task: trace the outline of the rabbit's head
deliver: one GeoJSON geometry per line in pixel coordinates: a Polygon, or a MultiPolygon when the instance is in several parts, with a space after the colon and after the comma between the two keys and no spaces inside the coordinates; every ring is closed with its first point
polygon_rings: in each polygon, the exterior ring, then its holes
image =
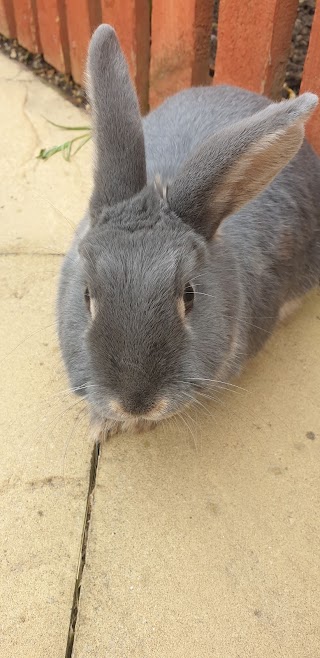
{"type": "Polygon", "coordinates": [[[98,27],[91,41],[88,64],[90,97],[93,113],[96,156],[94,186],[89,208],[91,225],[79,248],[83,274],[83,303],[87,306],[88,321],[86,337],[90,368],[89,398],[98,418],[119,421],[130,419],[158,420],[190,402],[196,384],[218,373],[234,339],[232,318],[237,304],[236,285],[232,255],[221,251],[218,229],[223,220],[257,195],[298,151],[303,139],[303,124],[318,101],[314,95],[306,94],[293,101],[273,105],[215,135],[193,154],[173,180],[163,187],[156,181],[147,185],[143,130],[136,96],[130,80],[126,63],[113,29],[105,25],[98,27]]]}

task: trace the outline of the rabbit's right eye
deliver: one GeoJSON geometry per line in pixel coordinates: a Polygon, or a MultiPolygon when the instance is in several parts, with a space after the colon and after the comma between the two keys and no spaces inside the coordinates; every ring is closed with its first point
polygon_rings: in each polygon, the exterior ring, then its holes
{"type": "Polygon", "coordinates": [[[85,290],[84,296],[87,309],[91,314],[91,306],[90,299],[90,295],[88,287],[85,290]]]}

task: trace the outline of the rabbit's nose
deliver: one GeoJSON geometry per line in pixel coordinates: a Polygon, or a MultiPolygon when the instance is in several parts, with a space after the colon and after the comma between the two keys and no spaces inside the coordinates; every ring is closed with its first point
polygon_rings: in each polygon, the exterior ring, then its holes
{"type": "Polygon", "coordinates": [[[111,409],[118,414],[126,416],[142,416],[156,419],[164,413],[168,407],[168,403],[165,398],[161,399],[156,402],[152,401],[142,392],[132,395],[121,402],[115,400],[110,403],[111,409]]]}
{"type": "Polygon", "coordinates": [[[139,390],[134,392],[127,396],[122,402],[123,409],[125,413],[136,416],[141,415],[146,415],[150,413],[154,404],[154,402],[150,400],[150,398],[143,390],[139,390]]]}

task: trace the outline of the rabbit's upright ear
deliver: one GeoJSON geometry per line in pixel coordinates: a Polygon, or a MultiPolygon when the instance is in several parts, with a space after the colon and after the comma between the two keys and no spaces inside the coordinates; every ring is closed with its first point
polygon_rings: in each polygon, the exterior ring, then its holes
{"type": "Polygon", "coordinates": [[[235,212],[261,192],[298,151],[302,143],[304,135],[304,123],[318,103],[317,97],[309,92],[294,100],[272,104],[247,119],[243,120],[212,136],[187,162],[172,183],[167,192],[168,205],[186,222],[209,240],[223,219],[235,212]]]}
{"type": "Polygon", "coordinates": [[[87,67],[89,95],[93,113],[93,128],[96,153],[93,192],[90,203],[90,211],[92,222],[96,220],[104,206],[111,205],[129,198],[139,192],[146,183],[146,170],[144,140],[141,118],[136,94],[131,81],[126,61],[120,47],[115,31],[108,25],[100,25],[94,33],[90,43],[87,67]]]}

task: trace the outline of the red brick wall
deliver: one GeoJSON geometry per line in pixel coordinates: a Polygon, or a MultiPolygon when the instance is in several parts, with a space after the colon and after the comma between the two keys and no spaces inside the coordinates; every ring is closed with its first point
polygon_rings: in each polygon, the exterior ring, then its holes
{"type": "MultiPolygon", "coordinates": [[[[72,74],[76,82],[84,83],[84,67],[89,39],[96,26],[101,22],[109,22],[115,27],[128,61],[131,74],[137,88],[142,112],[157,105],[170,94],[190,85],[211,84],[208,71],[211,27],[214,0],[152,0],[152,16],[150,16],[151,0],[0,0],[0,32],[8,37],[16,37],[23,46],[35,53],[41,52],[47,61],[60,71],[72,74]]],[[[262,93],[276,99],[280,97],[298,0],[220,0],[217,53],[214,83],[230,83],[262,93]]],[[[320,0],[318,0],[303,77],[301,89],[320,93],[320,0]]],[[[313,117],[308,126],[308,137],[320,154],[320,109],[313,117]]]]}
{"type": "MultiPolygon", "coordinates": [[[[320,1],[318,0],[316,4],[316,8],[313,23],[308,50],[305,63],[301,87],[301,92],[310,91],[317,93],[320,98],[320,1]]],[[[316,151],[320,154],[320,109],[319,106],[308,123],[307,130],[307,137],[312,144],[316,151]]]]}

